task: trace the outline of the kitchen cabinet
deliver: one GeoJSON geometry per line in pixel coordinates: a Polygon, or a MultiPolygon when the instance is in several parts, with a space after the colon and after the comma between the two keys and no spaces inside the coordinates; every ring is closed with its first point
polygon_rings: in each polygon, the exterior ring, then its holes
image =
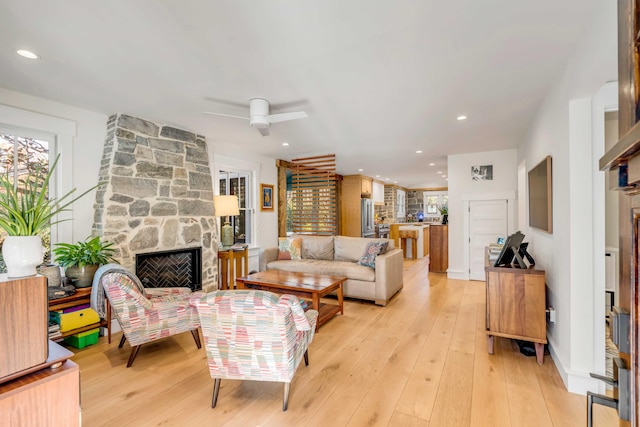
{"type": "Polygon", "coordinates": [[[340,198],[340,235],[356,237],[361,237],[362,231],[362,209],[361,198],[371,198],[372,183],[372,179],[361,175],[351,175],[343,177],[340,198]],[[368,189],[369,193],[362,192],[368,189]]]}
{"type": "Polygon", "coordinates": [[[384,183],[373,180],[372,185],[372,196],[374,203],[374,205],[384,205],[384,183]]]}
{"type": "Polygon", "coordinates": [[[405,190],[397,189],[396,204],[396,218],[402,220],[404,220],[406,216],[406,194],[405,190]]]}

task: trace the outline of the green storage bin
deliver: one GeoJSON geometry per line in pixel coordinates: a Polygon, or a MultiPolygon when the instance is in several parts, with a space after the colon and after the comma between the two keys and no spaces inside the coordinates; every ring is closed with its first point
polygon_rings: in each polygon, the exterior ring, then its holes
{"type": "Polygon", "coordinates": [[[70,345],[79,349],[83,349],[87,346],[95,344],[98,342],[99,334],[99,328],[98,328],[72,335],[64,338],[64,342],[70,345]]]}

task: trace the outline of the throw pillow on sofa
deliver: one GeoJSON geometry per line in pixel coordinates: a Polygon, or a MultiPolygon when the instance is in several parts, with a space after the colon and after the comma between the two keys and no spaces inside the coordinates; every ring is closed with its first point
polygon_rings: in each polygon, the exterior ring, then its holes
{"type": "Polygon", "coordinates": [[[386,253],[388,242],[368,242],[367,246],[363,255],[358,262],[359,265],[370,267],[375,269],[375,260],[378,255],[386,253]]]}
{"type": "Polygon", "coordinates": [[[279,247],[278,260],[300,260],[301,258],[302,238],[292,238],[280,237],[279,240],[279,247]]]}

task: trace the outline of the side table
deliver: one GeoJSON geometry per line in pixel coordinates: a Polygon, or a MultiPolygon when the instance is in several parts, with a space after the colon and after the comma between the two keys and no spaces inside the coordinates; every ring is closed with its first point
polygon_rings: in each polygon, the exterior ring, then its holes
{"type": "MultiPolygon", "coordinates": [[[[90,303],[91,287],[85,288],[78,288],[75,294],[61,298],[48,301],[48,310],[51,311],[62,310],[62,309],[90,303]]],[[[97,323],[92,324],[79,328],[63,332],[61,337],[64,337],[100,327],[106,326],[108,331],[108,341],[111,342],[111,308],[107,300],[107,320],[104,319],[97,323]]]]}
{"type": "Polygon", "coordinates": [[[246,276],[248,273],[248,247],[241,250],[235,250],[227,249],[218,251],[218,255],[219,289],[236,289],[236,278],[246,276]]]}

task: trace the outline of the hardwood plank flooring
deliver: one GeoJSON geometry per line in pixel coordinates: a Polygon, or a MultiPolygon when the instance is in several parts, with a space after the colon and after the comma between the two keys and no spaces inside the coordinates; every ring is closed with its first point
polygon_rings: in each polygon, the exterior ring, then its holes
{"type": "MultiPolygon", "coordinates": [[[[538,365],[534,357],[522,356],[513,340],[497,338],[495,355],[487,354],[485,327],[485,288],[483,282],[451,280],[444,274],[428,273],[428,263],[424,260],[405,260],[404,271],[404,289],[383,308],[363,301],[345,300],[345,315],[339,315],[321,327],[309,349],[310,366],[300,365],[292,384],[288,411],[282,412],[283,384],[264,382],[222,381],[217,408],[210,408],[213,387],[203,350],[197,350],[190,333],[143,346],[132,368],[125,368],[130,346],[118,349],[119,334],[115,334],[112,345],[102,336],[98,344],[76,352],[73,359],[81,368],[82,421],[85,426],[348,426],[404,426],[427,427],[452,426],[586,426],[586,397],[567,392],[551,358],[547,354],[543,366],[538,365]]],[[[618,426],[615,410],[595,406],[595,426],[618,426]]]]}

